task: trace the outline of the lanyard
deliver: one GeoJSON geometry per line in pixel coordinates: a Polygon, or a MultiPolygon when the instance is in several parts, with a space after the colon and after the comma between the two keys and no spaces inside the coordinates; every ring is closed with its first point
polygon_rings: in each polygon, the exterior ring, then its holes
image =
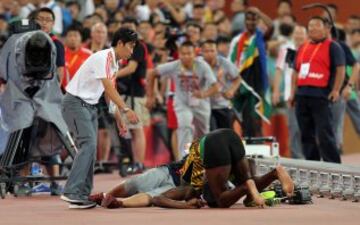
{"type": "Polygon", "coordinates": [[[77,60],[78,60],[79,56],[79,52],[77,52],[76,55],[74,55],[72,59],[68,65],[68,67],[72,67],[77,60]]]}
{"type": "MultiPolygon", "coordinates": [[[[322,46],[323,42],[322,43],[318,43],[314,51],[313,51],[311,56],[308,62],[308,63],[312,63],[311,62],[316,54],[320,48],[322,46]]],[[[302,64],[303,62],[303,58],[306,51],[309,45],[309,42],[307,42],[302,53],[300,57],[301,61],[302,64]]]]}

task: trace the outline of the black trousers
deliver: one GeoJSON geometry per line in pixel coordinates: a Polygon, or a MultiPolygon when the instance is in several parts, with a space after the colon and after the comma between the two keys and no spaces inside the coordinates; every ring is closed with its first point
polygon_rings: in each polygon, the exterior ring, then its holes
{"type": "Polygon", "coordinates": [[[211,131],[222,128],[232,128],[233,114],[232,110],[228,108],[225,108],[221,109],[213,109],[211,110],[210,129],[211,131]]]}
{"type": "Polygon", "coordinates": [[[301,133],[301,138],[304,156],[308,160],[315,160],[319,161],[322,159],[323,161],[339,163],[341,162],[339,152],[336,145],[334,130],[333,117],[331,109],[331,102],[325,98],[302,96],[297,96],[295,105],[296,115],[301,133]]]}
{"type": "Polygon", "coordinates": [[[243,144],[239,136],[231,129],[226,129],[218,129],[207,134],[204,144],[204,155],[203,164],[206,169],[229,165],[234,166],[245,157],[245,149],[243,144]]]}

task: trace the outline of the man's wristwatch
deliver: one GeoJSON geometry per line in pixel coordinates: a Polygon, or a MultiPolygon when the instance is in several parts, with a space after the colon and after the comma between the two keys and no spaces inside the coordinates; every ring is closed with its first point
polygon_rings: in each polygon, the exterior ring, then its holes
{"type": "Polygon", "coordinates": [[[121,111],[122,113],[126,113],[131,110],[129,107],[124,107],[126,108],[122,108],[121,111]]]}

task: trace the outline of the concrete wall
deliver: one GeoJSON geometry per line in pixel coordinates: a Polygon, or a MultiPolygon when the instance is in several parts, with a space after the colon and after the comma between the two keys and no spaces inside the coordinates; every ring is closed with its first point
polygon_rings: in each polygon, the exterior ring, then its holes
{"type": "MultiPolygon", "coordinates": [[[[293,12],[300,24],[306,25],[307,21],[311,16],[316,15],[320,15],[322,12],[322,10],[314,9],[308,11],[304,11],[300,8],[304,5],[312,3],[335,3],[339,7],[338,18],[338,22],[345,23],[347,19],[350,15],[355,14],[360,15],[360,9],[359,0],[344,0],[340,1],[332,0],[292,0],[293,4],[293,12]]],[[[271,18],[276,18],[277,4],[278,0],[249,0],[250,5],[257,7],[268,14],[271,18]]],[[[227,4],[226,3],[226,9],[229,13],[230,4],[233,0],[226,0],[227,4]]]]}

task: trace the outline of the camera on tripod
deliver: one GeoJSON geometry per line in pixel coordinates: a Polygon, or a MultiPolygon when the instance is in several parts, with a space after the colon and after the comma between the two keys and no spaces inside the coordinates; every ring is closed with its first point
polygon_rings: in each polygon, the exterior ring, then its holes
{"type": "Polygon", "coordinates": [[[11,35],[0,52],[0,78],[1,82],[7,84],[0,97],[0,108],[2,112],[2,128],[10,132],[30,127],[35,117],[39,117],[56,125],[62,132],[66,132],[67,127],[64,121],[57,118],[62,117],[60,107],[62,96],[58,81],[54,79],[56,72],[56,48],[49,35],[40,30],[38,25],[35,21],[29,20],[22,20],[10,24],[9,30],[11,35]]]}
{"type": "Polygon", "coordinates": [[[30,79],[39,80],[50,80],[54,77],[50,70],[51,68],[51,44],[44,35],[40,33],[35,33],[30,39],[26,45],[25,50],[25,66],[26,70],[23,75],[24,76],[30,79]]]}
{"type": "MultiPolygon", "coordinates": [[[[10,24],[11,35],[3,47],[0,53],[0,82],[6,85],[0,96],[0,129],[4,130],[10,135],[6,141],[6,147],[0,161],[0,190],[1,198],[9,190],[20,182],[33,181],[28,177],[20,177],[16,175],[22,165],[33,160],[34,157],[44,157],[58,154],[64,147],[73,158],[77,151],[74,141],[71,137],[66,124],[62,116],[61,107],[62,95],[56,73],[56,48],[52,40],[48,34],[40,30],[35,21],[27,20],[22,20],[10,24]]],[[[55,180],[52,176],[49,180],[55,180]]]]}

